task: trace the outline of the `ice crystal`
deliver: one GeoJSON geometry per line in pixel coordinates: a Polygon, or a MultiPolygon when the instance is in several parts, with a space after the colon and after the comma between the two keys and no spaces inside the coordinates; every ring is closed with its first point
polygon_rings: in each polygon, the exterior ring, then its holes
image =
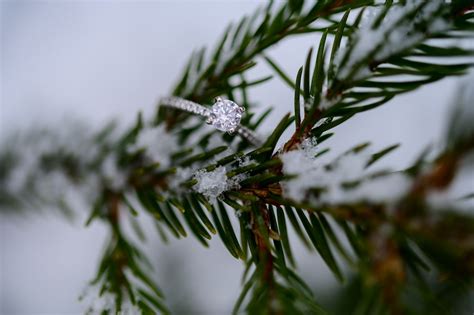
{"type": "Polygon", "coordinates": [[[234,188],[239,188],[239,177],[228,178],[226,168],[222,166],[218,166],[215,170],[211,171],[200,170],[194,175],[194,179],[197,179],[197,184],[193,187],[196,191],[202,194],[211,200],[214,200],[224,192],[234,188]]]}

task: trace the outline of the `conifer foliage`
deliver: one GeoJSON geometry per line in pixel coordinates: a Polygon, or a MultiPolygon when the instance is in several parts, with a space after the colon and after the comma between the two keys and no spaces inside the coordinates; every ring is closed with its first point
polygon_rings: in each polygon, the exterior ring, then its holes
{"type": "Polygon", "coordinates": [[[159,105],[155,117],[138,116],[135,124],[122,133],[112,124],[97,133],[86,134],[72,146],[52,132],[33,132],[28,136],[10,141],[0,155],[0,204],[3,209],[24,208],[46,202],[55,204],[66,212],[69,194],[80,195],[92,207],[86,225],[96,220],[108,225],[110,236],[93,281],[99,296],[111,302],[89,312],[170,313],[163,293],[154,281],[147,256],[123,229],[125,220],[143,240],[143,231],[137,217],[153,220],[162,239],[192,237],[205,247],[212,237],[219,237],[229,254],[244,264],[242,288],[233,310],[234,314],[452,314],[465,294],[471,293],[474,276],[474,215],[464,208],[472,194],[457,199],[439,198],[471,160],[474,149],[474,77],[460,89],[459,97],[453,101],[446,137],[440,150],[420,152],[420,157],[409,168],[397,171],[377,168],[376,162],[397,148],[398,144],[372,150],[369,142],[348,147],[346,152],[334,157],[323,143],[333,135],[333,128],[366,111],[382,106],[394,98],[447,77],[466,75],[474,61],[472,50],[452,43],[454,39],[474,38],[474,3],[469,0],[396,1],[352,0],[293,0],[277,5],[270,3],[227,27],[213,49],[202,48],[194,51],[171,94],[202,104],[211,104],[217,95],[234,100],[248,110],[241,123],[255,132],[263,122],[274,125],[273,131],[258,148],[242,139],[205,126],[200,118],[159,105]],[[321,258],[345,288],[334,297],[343,301],[337,309],[325,309],[299,274],[291,246],[299,241],[321,258]],[[255,115],[256,100],[249,99],[247,91],[271,79],[282,79],[294,96],[294,104],[288,104],[289,113],[276,122],[266,121],[271,109],[255,115]],[[287,75],[276,61],[264,54],[267,49],[289,37],[315,33],[321,34],[317,47],[311,48],[297,73],[287,75]],[[249,81],[245,74],[258,63],[267,63],[275,72],[271,75],[249,81]],[[70,189],[58,197],[43,188],[47,182],[70,189]],[[18,150],[18,143],[28,144],[31,153],[18,150]],[[292,131],[290,136],[282,136],[287,129],[292,131]]]}

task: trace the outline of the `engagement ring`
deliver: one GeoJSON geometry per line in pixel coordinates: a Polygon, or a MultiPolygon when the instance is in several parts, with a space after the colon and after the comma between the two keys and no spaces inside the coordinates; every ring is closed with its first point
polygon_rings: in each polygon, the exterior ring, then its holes
{"type": "Polygon", "coordinates": [[[260,146],[261,142],[250,129],[240,125],[241,118],[245,111],[244,107],[238,105],[233,101],[217,97],[214,104],[211,108],[206,107],[188,100],[177,97],[164,97],[160,101],[161,106],[165,106],[181,110],[202,116],[206,118],[206,123],[212,125],[217,129],[232,134],[236,133],[238,134],[249,142],[256,146],[260,146]]]}

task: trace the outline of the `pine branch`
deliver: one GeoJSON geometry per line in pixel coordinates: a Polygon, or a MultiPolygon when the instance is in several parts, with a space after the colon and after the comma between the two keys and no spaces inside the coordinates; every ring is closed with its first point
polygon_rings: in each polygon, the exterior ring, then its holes
{"type": "Polygon", "coordinates": [[[92,286],[98,286],[99,296],[111,295],[113,300],[113,305],[103,305],[102,309],[94,309],[92,305],[85,313],[92,314],[99,312],[108,314],[110,313],[133,312],[152,313],[171,314],[163,303],[163,293],[156,285],[152,279],[148,276],[147,271],[143,268],[142,263],[149,263],[143,253],[129,241],[126,238],[120,228],[120,217],[119,207],[123,197],[112,192],[106,192],[107,199],[98,208],[105,207],[105,220],[109,223],[111,231],[110,240],[99,265],[97,276],[91,283],[92,286]],[[125,305],[129,305],[132,309],[124,309],[125,305]]]}
{"type": "MultiPolygon", "coordinates": [[[[357,27],[347,25],[348,11],[341,21],[338,32],[334,39],[330,62],[327,68],[334,73],[334,67],[338,68],[338,76],[325,78],[323,63],[325,62],[324,51],[325,35],[321,40],[315,68],[311,82],[309,80],[309,61],[305,67],[306,74],[303,86],[319,87],[326,79],[328,87],[324,92],[319,88],[306,89],[305,104],[313,104],[307,111],[300,128],[296,130],[292,137],[284,146],[285,151],[293,150],[310,135],[318,137],[330,128],[323,125],[317,128],[312,128],[323,118],[341,122],[355,114],[381,106],[397,95],[409,92],[427,84],[449,76],[464,74],[472,64],[472,58],[467,63],[453,64],[440,64],[410,59],[414,57],[433,58],[453,58],[473,56],[473,50],[458,48],[454,49],[444,48],[444,41],[450,38],[451,32],[464,32],[468,37],[473,24],[469,16],[452,15],[448,7],[439,2],[420,2],[407,9],[400,9],[398,4],[387,4],[386,9],[380,12],[379,17],[383,18],[394,10],[393,16],[387,25],[377,25],[377,20],[358,32],[357,27]],[[347,49],[341,52],[340,43],[345,28],[350,30],[351,35],[347,49]],[[391,43],[389,38],[396,38],[405,34],[410,37],[402,46],[391,48],[397,42],[391,43]],[[427,42],[433,39],[437,39],[436,45],[428,45],[427,42]],[[397,79],[402,75],[407,75],[406,79],[397,79]],[[419,19],[416,23],[412,21],[413,17],[419,19]],[[334,64],[337,58],[340,64],[334,64]],[[444,39],[440,34],[447,34],[444,39]]],[[[338,125],[332,123],[331,128],[338,125]]]]}
{"type": "MultiPolygon", "coordinates": [[[[294,82],[272,58],[265,59],[294,92],[294,117],[288,114],[281,118],[260,148],[250,150],[248,144],[228,135],[203,130],[201,120],[160,107],[155,122],[144,122],[140,114],[135,124],[123,134],[115,135],[109,127],[97,134],[86,136],[85,144],[98,150],[85,156],[70,148],[42,150],[35,168],[42,171],[59,171],[69,182],[87,186],[86,178],[92,178],[97,195],[87,223],[101,220],[110,226],[111,239],[105,251],[94,283],[100,286],[100,293],[107,292],[113,295],[117,312],[126,300],[145,313],[168,313],[161,294],[144,267],[147,259],[122,231],[123,214],[129,212],[138,237],[143,238],[143,232],[132,217],[142,213],[154,220],[160,236],[182,238],[190,234],[204,246],[217,233],[230,255],[246,263],[243,289],[234,309],[235,314],[243,308],[250,314],[325,314],[308,287],[294,270],[297,262],[292,254],[289,225],[304,245],[317,252],[337,279],[344,280],[343,259],[363,280],[360,303],[355,306],[356,313],[405,313],[409,311],[402,294],[404,289],[412,286],[411,273],[423,281],[431,267],[451,280],[464,277],[468,283],[474,278],[472,232],[474,224],[471,217],[456,212],[456,206],[446,206],[440,214],[429,201],[431,193],[448,188],[460,171],[461,161],[474,151],[474,138],[469,109],[471,98],[461,95],[453,112],[445,146],[434,161],[423,155],[408,169],[396,172],[377,168],[378,161],[397,148],[398,143],[372,152],[368,142],[357,145],[330,161],[320,145],[332,135],[331,130],[359,113],[381,106],[393,98],[446,77],[465,74],[472,65],[472,50],[444,45],[447,40],[461,36],[472,37],[474,27],[470,1],[392,2],[378,5],[371,1],[328,0],[305,6],[303,1],[293,0],[273,10],[272,4],[228,28],[211,54],[202,49],[193,54],[173,93],[204,104],[216,95],[241,96],[244,106],[251,109],[242,123],[254,130],[265,120],[271,109],[257,117],[252,113],[252,103],[246,89],[267,82],[269,75],[252,82],[245,79],[246,71],[255,66],[255,59],[276,43],[290,36],[314,32],[322,33],[314,61],[311,49],[294,82]],[[388,195],[378,196],[377,189],[386,180],[396,180],[388,195]],[[285,131],[294,121],[295,131],[281,148],[277,147],[285,131]],[[452,64],[429,61],[433,59],[467,58],[466,62],[452,64]],[[370,8],[378,14],[366,25],[362,25],[365,12],[370,8]],[[238,218],[238,229],[230,218],[234,213],[238,218]],[[397,192],[394,186],[409,187],[397,192]],[[342,233],[348,242],[341,240],[342,233]]],[[[0,158],[0,182],[6,182],[17,159],[14,148],[0,158]]],[[[0,202],[26,198],[26,190],[13,192],[1,187],[0,202]]],[[[35,173],[25,183],[35,182],[35,173]]]]}

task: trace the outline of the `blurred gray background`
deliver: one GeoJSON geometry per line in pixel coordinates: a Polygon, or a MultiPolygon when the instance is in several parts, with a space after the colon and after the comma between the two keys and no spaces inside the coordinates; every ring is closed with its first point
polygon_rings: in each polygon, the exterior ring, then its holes
{"type": "MultiPolygon", "coordinates": [[[[193,49],[214,44],[227,24],[254,10],[261,1],[3,1],[1,5],[1,81],[0,132],[2,137],[8,132],[27,128],[33,125],[47,125],[57,128],[68,128],[60,123],[71,118],[98,127],[113,118],[118,118],[122,124],[131,123],[139,109],[149,116],[154,111],[156,100],[170,90],[193,49]]],[[[83,216],[72,222],[45,212],[32,216],[0,216],[0,314],[81,314],[86,306],[78,302],[77,298],[94,274],[106,234],[106,228],[97,223],[85,229],[83,216]]],[[[207,250],[192,239],[161,244],[156,233],[150,232],[145,248],[156,264],[156,279],[175,308],[191,313],[227,314],[238,295],[242,264],[228,255],[217,238],[207,250]],[[186,305],[193,305],[192,312],[186,305]]],[[[428,144],[437,144],[442,137],[445,120],[458,78],[443,81],[401,97],[383,107],[361,115],[338,129],[330,145],[341,150],[362,141],[371,140],[376,148],[400,142],[402,147],[383,162],[398,168],[405,166],[428,144]]],[[[251,97],[266,106],[272,105],[277,108],[260,132],[269,132],[282,115],[292,109],[293,92],[278,80],[274,80],[252,91],[251,97]]],[[[293,77],[304,60],[308,49],[318,43],[318,35],[312,34],[285,40],[269,52],[293,77]]],[[[316,285],[316,291],[323,295],[337,283],[315,254],[309,254],[294,241],[300,268],[308,282],[316,285]]],[[[260,77],[271,72],[262,62],[251,75],[260,77]]]]}

